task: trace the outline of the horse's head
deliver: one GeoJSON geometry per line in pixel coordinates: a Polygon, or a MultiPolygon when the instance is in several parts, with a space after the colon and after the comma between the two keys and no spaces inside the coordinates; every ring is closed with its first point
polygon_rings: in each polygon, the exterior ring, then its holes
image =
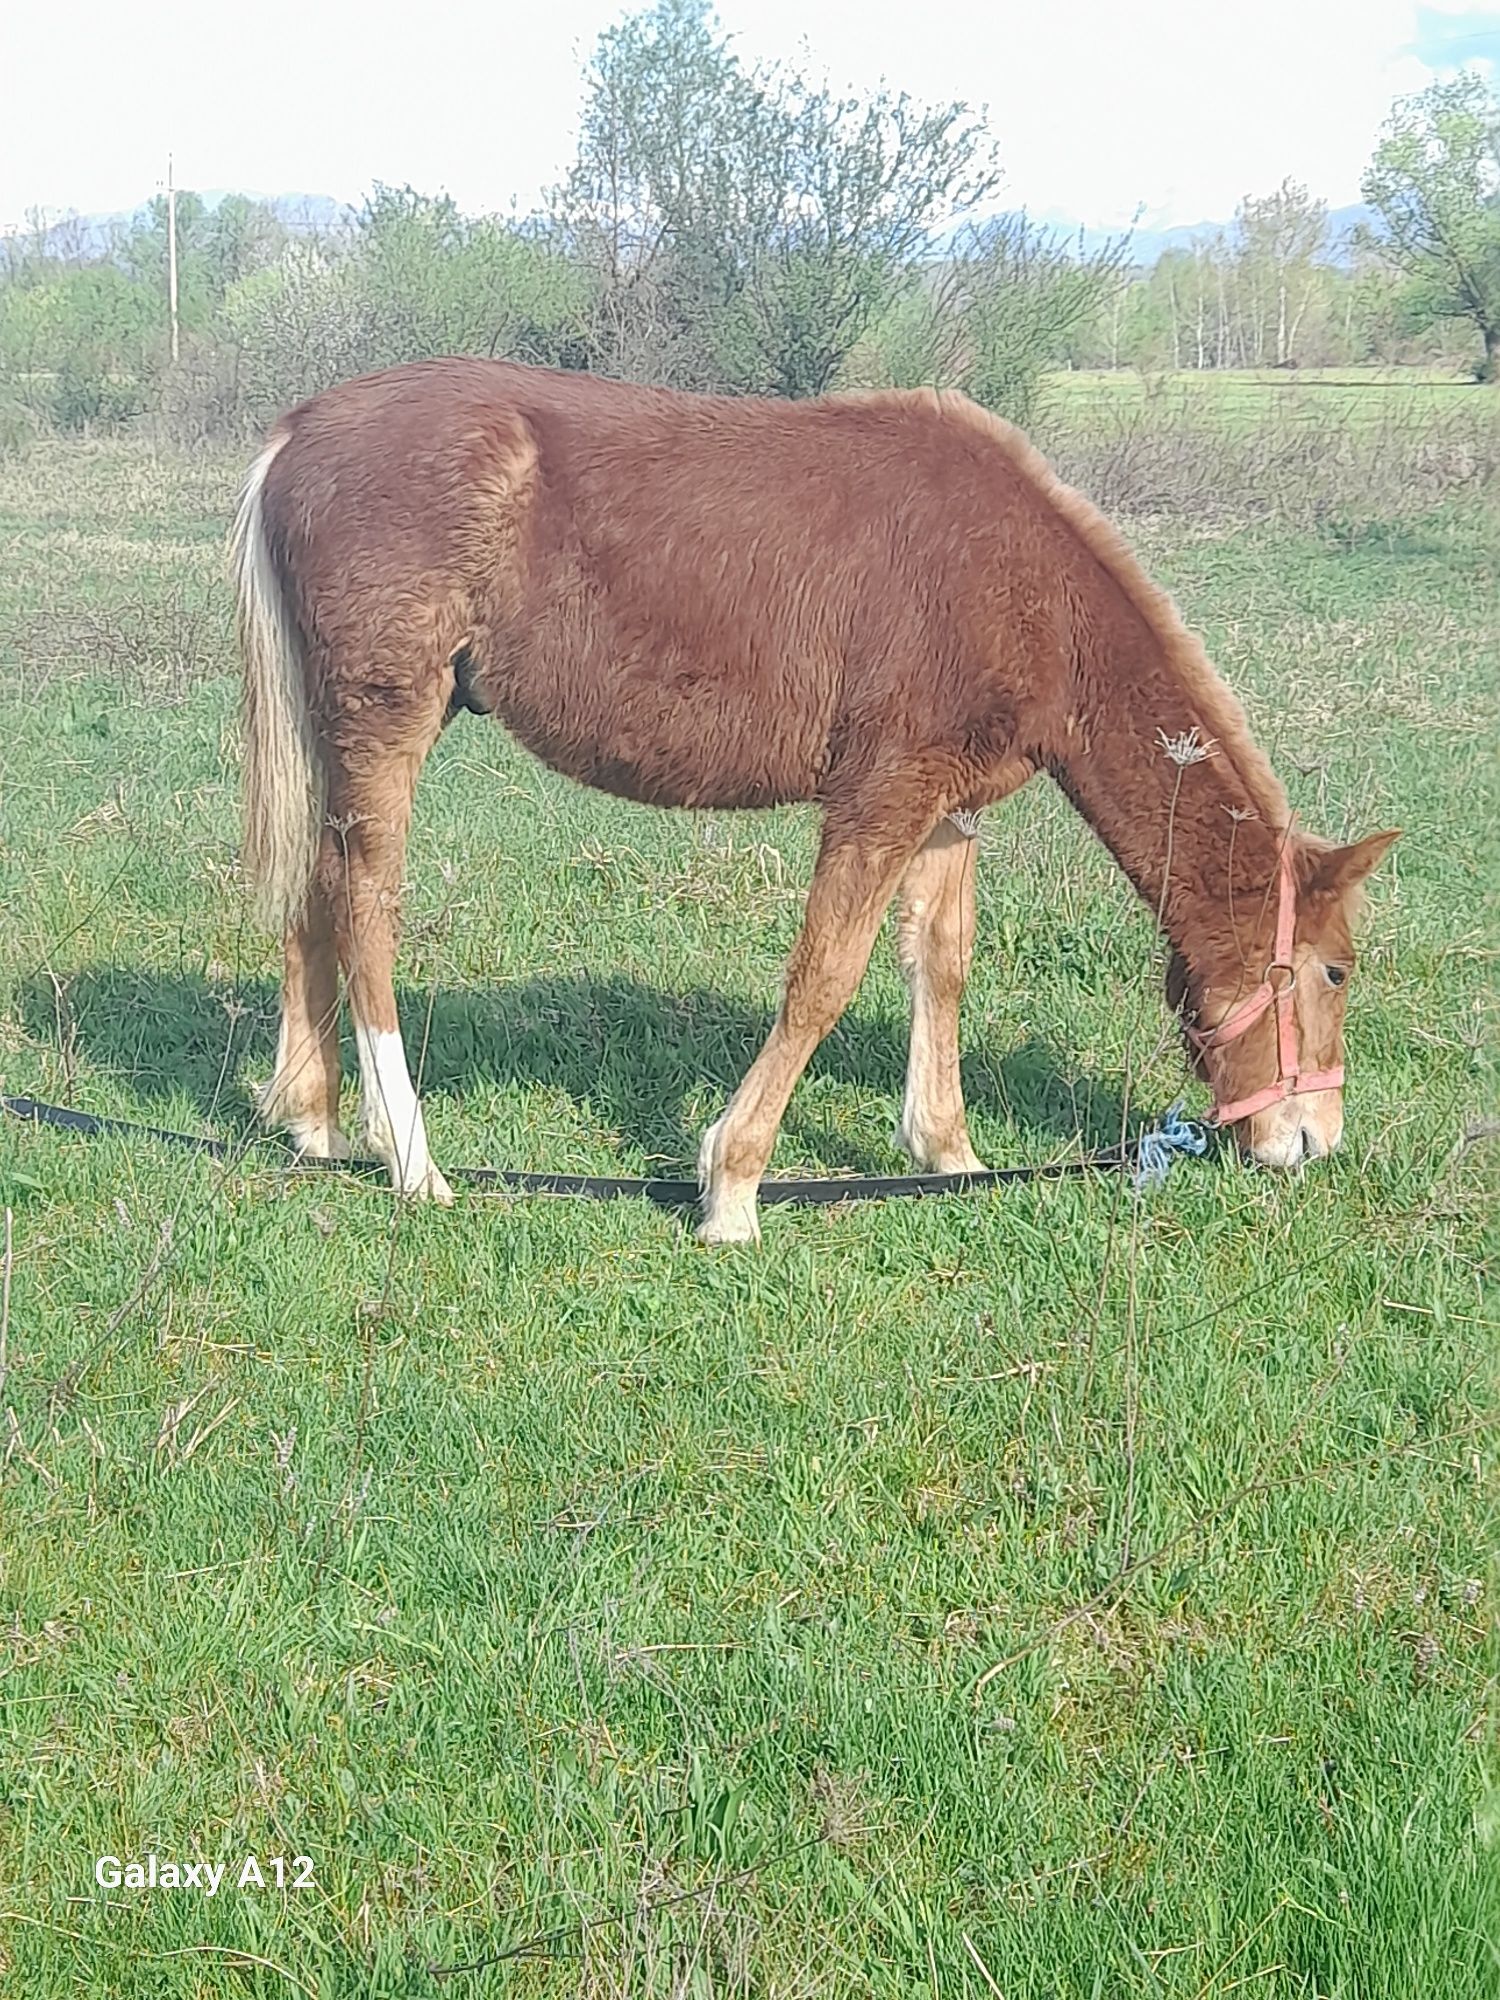
{"type": "Polygon", "coordinates": [[[1287,1168],[1333,1152],[1343,1131],[1343,1022],[1355,959],[1352,930],[1362,884],[1398,835],[1384,831],[1342,848],[1288,833],[1276,875],[1254,916],[1242,916],[1239,936],[1226,928],[1227,948],[1216,965],[1196,965],[1174,952],[1168,971],[1168,998],[1182,1016],[1195,1067],[1214,1092],[1216,1121],[1233,1131],[1239,1147],[1259,1164],[1287,1168]]]}

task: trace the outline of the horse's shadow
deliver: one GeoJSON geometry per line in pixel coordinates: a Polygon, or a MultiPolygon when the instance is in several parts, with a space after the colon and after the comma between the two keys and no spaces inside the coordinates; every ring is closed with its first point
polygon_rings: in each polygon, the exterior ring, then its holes
{"type": "MultiPolygon", "coordinates": [[[[562,1091],[651,1161],[688,1163],[694,1160],[704,1105],[723,1104],[770,1029],[770,1014],[703,988],[675,995],[622,976],[544,975],[499,988],[405,992],[398,1001],[406,1044],[426,1097],[462,1096],[478,1085],[534,1085],[562,1091]]],[[[185,1093],[214,1128],[252,1130],[254,1121],[243,1078],[267,1076],[274,1056],[278,995],[267,981],[213,985],[202,977],[99,965],[78,970],[58,987],[39,975],[22,984],[22,1019],[37,1038],[63,1042],[80,1057],[115,1074],[139,1096],[163,1099],[185,1093]]],[[[1123,1106],[1117,1093],[1090,1080],[1066,1078],[1046,1044],[1033,1038],[995,1058],[971,1053],[963,1063],[965,1098],[973,1111],[1058,1140],[1075,1138],[1092,1149],[1120,1138],[1123,1106]]],[[[843,1019],[815,1056],[810,1074],[856,1084],[899,1104],[906,1060],[906,1023],[851,1014],[843,1019]]],[[[892,1155],[830,1128],[800,1093],[786,1122],[799,1150],[831,1170],[891,1171],[892,1155]]]]}

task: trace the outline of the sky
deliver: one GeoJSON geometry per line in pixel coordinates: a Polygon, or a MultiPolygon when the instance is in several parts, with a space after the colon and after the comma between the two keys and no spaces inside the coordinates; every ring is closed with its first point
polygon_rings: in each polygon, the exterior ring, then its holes
{"type": "MultiPolygon", "coordinates": [[[[71,0],[62,9],[0,2],[0,229],[34,211],[104,213],[135,208],[163,185],[169,151],[179,187],[324,194],[353,203],[376,181],[450,193],[469,212],[527,210],[563,173],[576,129],[581,69],[600,29],[628,9],[618,0],[427,0],[255,0],[253,5],[71,0]]],[[[1358,183],[1392,100],[1464,65],[1500,78],[1500,9],[1434,0],[976,0],[721,0],[720,19],[748,60],[792,58],[838,85],[870,90],[883,79],[921,99],[986,107],[1007,179],[998,205],[1095,227],[1162,227],[1228,219],[1245,193],[1266,193],[1290,175],[1336,206],[1358,200],[1358,183]]]]}

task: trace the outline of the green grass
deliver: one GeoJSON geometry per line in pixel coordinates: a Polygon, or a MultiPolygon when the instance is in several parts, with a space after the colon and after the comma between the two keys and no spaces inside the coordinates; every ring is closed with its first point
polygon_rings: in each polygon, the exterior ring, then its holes
{"type": "MultiPolygon", "coordinates": [[[[0,1977],[16,1995],[813,1995],[1458,2000],[1499,1992],[1495,1756],[1497,1455],[1492,1154],[1463,1134],[1494,1097],[1483,1038],[1497,945],[1494,523],[1460,512],[1334,539],[1154,530],[1145,553],[1205,633],[1312,824],[1334,834],[1400,822],[1407,836],[1373,887],[1350,1036],[1350,1132],[1342,1155],[1296,1182],[1203,1163],[1140,1200],[1120,1180],[1019,1187],[984,1198],[770,1215],[758,1254],[699,1251],[678,1219],[644,1207],[462,1199],[454,1212],[408,1213],[354,1178],[288,1178],[265,1149],[231,1169],[148,1146],[0,1129],[0,1195],[14,1218],[0,1453],[0,1977]],[[95,1856],[312,1856],[316,1888],[170,1895],[95,1888],[95,1856]],[[544,1935],[550,1942],[474,1976],[432,1975],[544,1935]]],[[[217,555],[234,462],[50,445],[0,464],[0,1069],[5,1087],[168,1126],[249,1133],[245,1080],[266,1073],[274,1037],[274,948],[249,923],[235,872],[234,697],[217,555]]],[[[764,1029],[810,856],[807,816],[657,816],[570,789],[473,720],[452,729],[425,775],[411,859],[404,1002],[439,1160],[625,1171],[685,1165],[764,1029]]],[[[1037,785],[988,825],[965,1042],[976,1145],[993,1162],[1044,1158],[1105,1139],[1182,1088],[1149,921],[1059,797],[1037,785]]],[[[901,988],[889,946],[795,1099],[775,1168],[885,1169],[905,1047],[901,988]]]]}
{"type": "Polygon", "coordinates": [[[1420,425],[1459,414],[1489,419],[1491,387],[1441,369],[1353,367],[1287,370],[1216,370],[1146,373],[1128,369],[1059,371],[1045,378],[1044,401],[1048,416],[1061,422],[1090,424],[1164,410],[1178,420],[1205,421],[1242,430],[1270,419],[1320,426],[1332,422],[1362,428],[1397,424],[1420,425]]]}

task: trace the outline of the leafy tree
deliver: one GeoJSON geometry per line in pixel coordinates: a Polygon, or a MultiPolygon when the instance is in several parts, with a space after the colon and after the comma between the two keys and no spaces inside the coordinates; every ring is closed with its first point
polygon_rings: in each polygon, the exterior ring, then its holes
{"type": "Polygon", "coordinates": [[[288,240],[288,232],[270,204],[229,193],[215,208],[204,227],[202,251],[209,294],[217,305],[231,285],[276,262],[288,240]]]}
{"type": "Polygon", "coordinates": [[[1365,200],[1378,212],[1383,227],[1379,240],[1384,256],[1410,280],[1409,298],[1414,324],[1449,319],[1471,323],[1485,344],[1480,379],[1500,381],[1500,103],[1478,75],[1465,73],[1396,104],[1362,184],[1365,200]]]}
{"type": "Polygon", "coordinates": [[[557,244],[541,231],[516,228],[494,218],[465,218],[448,195],[434,197],[378,186],[362,213],[350,253],[350,282],[371,368],[417,357],[465,352],[496,353],[553,365],[576,365],[585,287],[579,275],[566,267],[557,244]]]}
{"type": "Polygon", "coordinates": [[[933,264],[913,270],[878,320],[849,353],[840,376],[840,386],[852,388],[958,387],[964,379],[970,351],[952,267],[933,264]]]}
{"type": "MultiPolygon", "coordinates": [[[[185,332],[196,331],[208,321],[213,305],[205,251],[210,229],[210,214],[198,194],[184,189],[176,197],[179,322],[185,332]]],[[[155,196],[120,244],[117,260],[123,270],[160,301],[159,311],[165,317],[168,279],[168,204],[164,195],[155,196]]]]}
{"type": "MultiPolygon", "coordinates": [[[[176,197],[179,322],[186,333],[205,331],[229,287],[277,260],[289,237],[270,205],[231,193],[211,211],[196,192],[181,190],[176,197]]],[[[165,312],[168,263],[168,204],[159,194],[125,235],[114,260],[144,289],[159,299],[165,312]]]]}
{"type": "Polygon", "coordinates": [[[724,321],[742,286],[736,244],[747,228],[744,211],[751,193],[738,178],[760,116],[760,94],[699,0],[662,0],[653,10],[629,16],[601,34],[587,73],[577,155],[556,203],[559,234],[597,281],[589,348],[602,371],[687,387],[727,386],[748,370],[747,358],[733,353],[734,332],[724,321]]]}
{"type": "Polygon", "coordinates": [[[842,98],[790,70],[746,71],[704,0],[660,0],[601,35],[588,75],[578,156],[558,205],[570,241],[599,273],[605,366],[708,386],[803,396],[831,387],[848,355],[904,283],[906,266],[930,247],[936,230],[989,197],[998,185],[991,140],[961,103],[931,110],[883,89],[868,99],[842,98]],[[620,352],[644,333],[644,353],[620,352]]]}
{"type": "Polygon", "coordinates": [[[768,148],[766,206],[759,209],[744,293],[745,313],[764,385],[787,396],[815,395],[830,387],[854,342],[901,286],[908,267],[931,248],[933,227],[993,192],[998,179],[987,167],[988,142],[957,104],[931,111],[883,91],[868,101],[840,100],[793,77],[767,104],[761,143],[768,148]]]}

